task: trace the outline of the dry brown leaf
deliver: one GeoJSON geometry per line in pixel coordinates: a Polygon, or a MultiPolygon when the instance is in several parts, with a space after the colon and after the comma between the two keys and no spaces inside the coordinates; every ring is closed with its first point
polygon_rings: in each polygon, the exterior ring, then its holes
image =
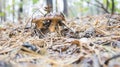
{"type": "Polygon", "coordinates": [[[43,28],[43,23],[40,19],[40,21],[36,22],[36,26],[38,30],[39,29],[43,28]]]}
{"type": "Polygon", "coordinates": [[[75,40],[71,42],[73,46],[74,45],[80,46],[80,44],[79,40],[75,40]]]}
{"type": "Polygon", "coordinates": [[[55,29],[57,22],[56,20],[52,20],[52,21],[49,28],[50,31],[53,32],[55,31],[55,29]]]}

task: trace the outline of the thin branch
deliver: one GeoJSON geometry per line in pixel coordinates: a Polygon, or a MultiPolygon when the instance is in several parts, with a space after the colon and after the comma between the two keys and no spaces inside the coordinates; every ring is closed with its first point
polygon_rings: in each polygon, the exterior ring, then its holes
{"type": "Polygon", "coordinates": [[[99,5],[88,2],[90,4],[103,9],[106,13],[110,13],[109,12],[104,6],[104,5],[97,0],[94,0],[99,4],[101,5],[99,5]]]}
{"type": "Polygon", "coordinates": [[[109,12],[100,1],[96,0],[95,1],[99,4],[100,4],[102,9],[107,13],[109,13],[109,12]]]}

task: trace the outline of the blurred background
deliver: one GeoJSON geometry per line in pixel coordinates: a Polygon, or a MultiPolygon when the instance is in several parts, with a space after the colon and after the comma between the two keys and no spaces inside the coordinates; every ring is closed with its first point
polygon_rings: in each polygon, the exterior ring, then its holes
{"type": "Polygon", "coordinates": [[[52,11],[55,12],[62,12],[64,13],[66,17],[70,18],[83,16],[96,15],[104,14],[108,13],[113,14],[119,14],[120,12],[120,0],[0,0],[0,23],[5,22],[11,22],[15,23],[25,21],[29,18],[34,15],[43,15],[45,14],[44,7],[48,5],[50,5],[52,7],[52,11]]]}

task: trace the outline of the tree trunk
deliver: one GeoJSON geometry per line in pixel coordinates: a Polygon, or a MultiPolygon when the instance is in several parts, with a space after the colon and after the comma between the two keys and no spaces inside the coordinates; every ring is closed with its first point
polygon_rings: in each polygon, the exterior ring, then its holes
{"type": "Polygon", "coordinates": [[[0,6],[1,18],[1,22],[4,22],[4,14],[3,16],[4,10],[4,0],[0,0],[0,6]]]}
{"type": "MultiPolygon", "coordinates": [[[[1,1],[3,0],[0,0],[0,13],[2,13],[2,2],[1,1]]],[[[0,22],[2,22],[2,16],[0,16],[0,22]]]]}
{"type": "Polygon", "coordinates": [[[106,8],[108,11],[109,4],[109,0],[106,0],[106,8]]]}
{"type": "Polygon", "coordinates": [[[47,4],[47,6],[48,6],[52,7],[51,9],[53,12],[53,8],[52,10],[53,6],[53,1],[51,0],[46,0],[47,4]]]}
{"type": "Polygon", "coordinates": [[[115,5],[114,0],[112,0],[112,5],[111,14],[114,14],[115,10],[115,5]]]}
{"type": "Polygon", "coordinates": [[[21,16],[23,12],[23,0],[20,0],[19,8],[18,13],[18,19],[21,24],[22,22],[22,17],[21,16]]]}
{"type": "Polygon", "coordinates": [[[6,4],[6,0],[4,0],[4,5],[3,3],[4,6],[3,7],[4,15],[3,20],[6,21],[6,10],[5,12],[6,4]]]}
{"type": "Polygon", "coordinates": [[[56,9],[56,12],[58,12],[58,8],[57,4],[58,6],[57,0],[56,1],[56,7],[55,5],[56,9]]]}
{"type": "Polygon", "coordinates": [[[64,6],[63,14],[64,13],[67,17],[68,15],[68,7],[67,0],[63,0],[64,6]]]}
{"type": "Polygon", "coordinates": [[[14,24],[15,12],[15,8],[14,4],[15,0],[12,0],[13,7],[12,5],[13,12],[12,14],[13,16],[13,22],[14,24]]]}

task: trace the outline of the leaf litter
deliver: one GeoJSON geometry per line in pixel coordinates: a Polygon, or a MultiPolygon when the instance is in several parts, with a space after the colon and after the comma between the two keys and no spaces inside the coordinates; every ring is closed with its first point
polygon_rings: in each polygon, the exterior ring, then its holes
{"type": "Polygon", "coordinates": [[[29,67],[29,66],[33,67],[33,66],[37,67],[41,66],[42,67],[120,67],[120,50],[119,52],[120,46],[120,15],[115,14],[113,15],[108,14],[95,16],[78,17],[72,20],[67,20],[62,13],[49,13],[49,12],[44,16],[32,19],[32,27],[25,27],[24,29],[25,24],[19,24],[7,23],[1,24],[0,29],[0,66],[5,67],[16,67],[14,66],[21,67],[29,67]]]}

